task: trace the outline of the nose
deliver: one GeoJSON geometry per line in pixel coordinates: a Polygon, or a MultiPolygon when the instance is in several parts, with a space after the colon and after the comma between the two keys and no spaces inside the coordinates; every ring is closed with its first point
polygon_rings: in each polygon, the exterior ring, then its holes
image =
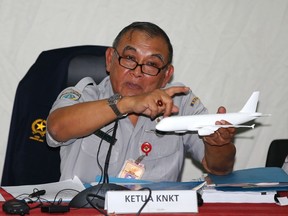
{"type": "Polygon", "coordinates": [[[136,68],[133,70],[131,70],[131,73],[136,77],[142,77],[143,75],[142,70],[142,66],[138,64],[136,68]]]}

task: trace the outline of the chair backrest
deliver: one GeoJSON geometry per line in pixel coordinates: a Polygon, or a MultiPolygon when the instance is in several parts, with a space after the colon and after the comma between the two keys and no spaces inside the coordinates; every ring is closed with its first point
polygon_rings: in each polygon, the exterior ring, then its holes
{"type": "Polygon", "coordinates": [[[47,145],[45,136],[46,132],[46,120],[50,110],[59,93],[67,86],[74,85],[82,78],[88,76],[92,77],[97,84],[107,75],[105,63],[105,52],[108,47],[100,46],[86,45],[88,46],[79,46],[55,49],[42,52],[27,73],[19,83],[16,92],[11,121],[6,154],[1,184],[3,186],[10,186],[34,184],[40,184],[58,181],[60,177],[60,163],[59,148],[51,148],[47,145]]]}
{"type": "Polygon", "coordinates": [[[288,154],[288,139],[278,139],[272,141],[269,147],[266,160],[266,167],[282,167],[286,157],[288,154]]]}

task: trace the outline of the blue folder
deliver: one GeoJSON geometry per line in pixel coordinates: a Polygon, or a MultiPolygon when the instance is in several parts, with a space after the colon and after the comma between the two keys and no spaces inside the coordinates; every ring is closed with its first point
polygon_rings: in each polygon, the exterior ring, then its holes
{"type": "Polygon", "coordinates": [[[227,175],[221,176],[214,175],[210,174],[208,176],[213,184],[215,184],[215,188],[218,190],[231,191],[237,191],[241,190],[250,191],[263,191],[263,190],[267,191],[271,190],[284,191],[288,190],[288,176],[284,170],[278,167],[262,167],[258,168],[254,168],[239,170],[233,172],[227,175]]]}

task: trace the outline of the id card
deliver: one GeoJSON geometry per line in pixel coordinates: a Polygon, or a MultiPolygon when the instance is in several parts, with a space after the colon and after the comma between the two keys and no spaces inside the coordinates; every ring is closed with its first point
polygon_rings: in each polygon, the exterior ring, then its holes
{"type": "Polygon", "coordinates": [[[141,179],[145,171],[145,168],[143,164],[136,164],[135,161],[130,159],[131,160],[126,160],[120,172],[118,177],[122,178],[135,179],[141,179]]]}

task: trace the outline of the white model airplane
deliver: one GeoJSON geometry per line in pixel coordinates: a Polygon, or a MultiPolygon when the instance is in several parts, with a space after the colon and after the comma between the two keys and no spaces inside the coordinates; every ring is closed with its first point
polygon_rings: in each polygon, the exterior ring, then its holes
{"type": "Polygon", "coordinates": [[[259,91],[254,91],[240,112],[235,113],[215,114],[192,115],[188,116],[175,116],[167,117],[161,120],[156,126],[156,130],[161,131],[168,132],[183,133],[189,131],[198,131],[199,136],[204,136],[209,135],[213,133],[221,127],[227,128],[230,127],[243,127],[254,128],[255,124],[249,125],[240,125],[246,122],[253,120],[261,116],[268,116],[261,113],[256,112],[257,105],[259,97],[259,91]],[[232,125],[215,125],[215,121],[220,121],[225,120],[232,125]]]}

